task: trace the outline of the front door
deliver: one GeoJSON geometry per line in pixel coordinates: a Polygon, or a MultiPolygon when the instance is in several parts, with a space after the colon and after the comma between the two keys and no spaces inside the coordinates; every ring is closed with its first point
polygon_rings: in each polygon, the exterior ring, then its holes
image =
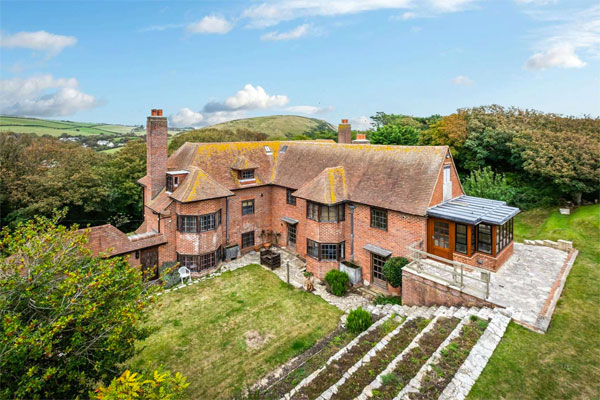
{"type": "Polygon", "coordinates": [[[140,255],[141,261],[141,267],[144,279],[145,280],[154,280],[158,279],[159,275],[158,266],[158,247],[152,247],[154,248],[142,249],[140,255]]]}
{"type": "Polygon", "coordinates": [[[287,247],[296,248],[297,238],[297,226],[288,223],[287,226],[287,247]]]}
{"type": "Polygon", "coordinates": [[[385,279],[383,271],[383,267],[386,262],[388,258],[371,252],[371,260],[372,280],[373,284],[377,286],[387,290],[387,282],[385,279]]]}
{"type": "Polygon", "coordinates": [[[452,260],[452,253],[451,244],[452,240],[451,235],[451,222],[434,219],[429,219],[428,228],[428,252],[437,256],[452,260]]]}

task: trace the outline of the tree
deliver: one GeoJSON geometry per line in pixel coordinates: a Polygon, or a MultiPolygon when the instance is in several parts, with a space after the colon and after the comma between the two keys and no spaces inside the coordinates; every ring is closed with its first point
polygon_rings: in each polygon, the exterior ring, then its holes
{"type": "Polygon", "coordinates": [[[414,127],[407,125],[403,126],[388,124],[370,133],[369,138],[372,144],[378,144],[407,145],[417,145],[419,142],[419,131],[414,127]]]}
{"type": "Polygon", "coordinates": [[[490,167],[485,167],[485,168],[472,171],[468,177],[464,180],[463,187],[467,195],[478,197],[505,201],[510,204],[513,203],[513,199],[514,191],[509,185],[504,175],[499,173],[495,173],[490,167]]]}
{"type": "Polygon", "coordinates": [[[85,246],[87,238],[75,229],[57,225],[59,217],[64,216],[64,211],[51,219],[39,217],[17,225],[14,230],[3,229],[0,240],[0,319],[0,398],[74,398],[95,387],[98,381],[108,382],[118,371],[118,366],[134,354],[134,341],[145,339],[151,330],[139,325],[146,320],[144,311],[152,300],[151,294],[154,289],[145,286],[140,272],[121,257],[103,259],[94,257],[85,246]]]}
{"type": "Polygon", "coordinates": [[[178,372],[173,377],[169,371],[156,370],[151,373],[137,373],[126,370],[120,377],[113,379],[109,386],[106,387],[102,385],[94,392],[89,394],[92,400],[110,400],[127,399],[150,400],[170,400],[180,398],[184,391],[190,384],[184,376],[178,372]]]}

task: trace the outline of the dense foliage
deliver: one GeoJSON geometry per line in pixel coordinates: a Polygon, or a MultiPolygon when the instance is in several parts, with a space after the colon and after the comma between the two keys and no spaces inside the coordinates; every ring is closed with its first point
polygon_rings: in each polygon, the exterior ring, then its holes
{"type": "Polygon", "coordinates": [[[190,384],[184,376],[178,371],[173,377],[169,371],[155,370],[148,374],[132,372],[127,369],[121,376],[112,380],[109,386],[102,385],[94,392],[89,394],[92,400],[113,400],[128,399],[151,400],[172,400],[179,399],[186,389],[190,384]]]}
{"type": "Polygon", "coordinates": [[[396,288],[401,286],[402,282],[402,268],[409,263],[409,260],[403,257],[393,257],[386,261],[383,267],[383,273],[386,280],[392,287],[396,288]]]}
{"type": "Polygon", "coordinates": [[[28,219],[35,215],[51,215],[53,209],[68,207],[69,211],[63,222],[98,225],[109,222],[125,230],[132,230],[141,223],[142,207],[142,191],[136,181],[145,174],[145,144],[143,140],[131,141],[122,149],[114,154],[99,153],[74,143],[64,142],[52,137],[40,137],[24,134],[0,133],[0,208],[2,209],[1,222],[3,226],[28,219]]]}
{"type": "Polygon", "coordinates": [[[372,318],[370,313],[361,307],[351,310],[347,316],[346,325],[347,330],[353,333],[358,334],[364,331],[369,328],[372,324],[372,318]]]}
{"type": "Polygon", "coordinates": [[[325,276],[325,281],[329,286],[332,293],[337,296],[342,296],[347,292],[350,281],[349,277],[347,273],[336,269],[332,269],[325,276]]]}
{"type": "Polygon", "coordinates": [[[600,119],[588,117],[577,118],[493,105],[460,110],[445,117],[433,116],[426,118],[418,118],[381,113],[371,117],[374,121],[374,130],[368,135],[372,143],[412,145],[449,145],[460,173],[466,175],[473,173],[465,187],[468,194],[505,199],[511,204],[524,208],[557,203],[560,199],[580,201],[582,195],[590,200],[597,199],[597,187],[600,180],[600,119]],[[487,184],[499,184],[503,189],[486,188],[487,184]]]}
{"type": "Polygon", "coordinates": [[[0,398],[74,398],[95,387],[98,381],[109,381],[118,371],[118,365],[134,355],[134,341],[146,338],[149,332],[148,328],[142,328],[138,322],[145,319],[143,312],[152,300],[138,269],[130,266],[122,257],[103,259],[93,257],[85,245],[87,238],[75,229],[57,225],[58,215],[54,220],[38,217],[17,225],[13,230],[3,229],[0,241],[0,369],[0,398]]]}

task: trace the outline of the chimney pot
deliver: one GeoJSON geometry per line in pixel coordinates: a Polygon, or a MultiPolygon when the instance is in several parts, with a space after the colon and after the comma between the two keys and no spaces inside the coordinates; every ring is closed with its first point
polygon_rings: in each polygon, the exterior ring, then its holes
{"type": "Polygon", "coordinates": [[[343,124],[348,124],[348,119],[342,119],[341,122],[343,124]]]}
{"type": "Polygon", "coordinates": [[[156,116],[156,109],[151,109],[151,116],[156,116]]]}
{"type": "Polygon", "coordinates": [[[163,111],[164,110],[160,109],[155,110],[157,111],[157,116],[161,116],[163,115],[163,111]]]}

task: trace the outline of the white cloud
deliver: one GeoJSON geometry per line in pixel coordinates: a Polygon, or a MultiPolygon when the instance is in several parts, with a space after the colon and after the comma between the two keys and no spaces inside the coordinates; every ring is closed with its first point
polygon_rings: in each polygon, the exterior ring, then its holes
{"type": "Polygon", "coordinates": [[[533,70],[541,70],[554,67],[563,68],[581,68],[588,64],[582,60],[581,56],[600,57],[600,4],[586,9],[574,12],[565,10],[536,13],[534,16],[545,21],[553,21],[554,25],[537,32],[537,35],[543,38],[537,42],[535,53],[525,62],[525,68],[533,70]]]}
{"type": "Polygon", "coordinates": [[[204,110],[206,112],[230,111],[241,110],[246,110],[265,109],[284,106],[289,102],[289,98],[285,95],[269,95],[261,86],[257,85],[256,87],[250,84],[246,84],[243,89],[239,90],[236,94],[226,99],[224,103],[218,102],[210,102],[205,105],[204,110]]]}
{"type": "Polygon", "coordinates": [[[372,124],[371,126],[372,121],[369,117],[363,116],[358,117],[349,119],[349,121],[351,125],[353,130],[364,131],[364,130],[368,130],[372,128],[372,124]]]}
{"type": "Polygon", "coordinates": [[[188,32],[194,33],[209,34],[225,34],[229,32],[233,27],[231,23],[224,18],[216,16],[206,16],[201,20],[197,22],[189,24],[186,28],[188,32]]]}
{"type": "Polygon", "coordinates": [[[195,112],[189,108],[185,107],[175,114],[169,117],[170,125],[174,127],[195,127],[201,125],[204,120],[204,118],[202,114],[198,112],[195,112]]]}
{"type": "Polygon", "coordinates": [[[308,33],[310,25],[308,24],[303,24],[290,31],[280,33],[276,31],[270,32],[265,34],[261,36],[261,40],[274,41],[284,40],[297,39],[304,36],[308,33]]]}
{"type": "Polygon", "coordinates": [[[463,75],[458,75],[452,79],[452,83],[458,86],[470,86],[474,84],[474,81],[468,77],[463,75]]]}
{"type": "Polygon", "coordinates": [[[404,12],[401,16],[400,18],[404,20],[407,20],[412,19],[417,17],[417,14],[413,12],[404,12]]]}
{"type": "Polygon", "coordinates": [[[35,32],[20,32],[10,35],[4,35],[0,36],[0,47],[15,48],[25,48],[33,50],[43,51],[49,56],[53,56],[61,52],[66,47],[72,46],[76,44],[77,40],[75,37],[52,34],[45,31],[39,31],[35,32]]]}
{"type": "Polygon", "coordinates": [[[297,113],[310,115],[321,114],[333,111],[335,107],[331,106],[323,107],[319,107],[307,105],[300,105],[296,106],[291,106],[286,108],[285,110],[293,113],[297,113]]]}
{"type": "Polygon", "coordinates": [[[412,2],[411,0],[330,0],[326,1],[318,0],[282,0],[278,1],[266,2],[251,7],[245,10],[242,16],[251,20],[251,26],[258,27],[265,27],[275,25],[282,21],[287,21],[303,17],[316,16],[329,16],[351,14],[381,9],[402,9],[409,8],[412,2]]]}
{"type": "Polygon", "coordinates": [[[527,61],[525,65],[527,69],[537,70],[541,70],[554,67],[567,68],[580,68],[586,65],[575,53],[573,46],[567,43],[561,45],[557,45],[547,50],[533,54],[527,61]]]}
{"type": "Polygon", "coordinates": [[[100,104],[94,96],[78,91],[78,81],[74,78],[55,78],[50,75],[44,75],[27,78],[14,78],[0,81],[0,112],[11,115],[38,116],[50,117],[71,115],[79,111],[95,107],[100,104]]]}
{"type": "Polygon", "coordinates": [[[470,4],[475,2],[475,0],[430,0],[430,6],[433,11],[440,12],[456,12],[461,11],[467,8],[470,4]]]}

